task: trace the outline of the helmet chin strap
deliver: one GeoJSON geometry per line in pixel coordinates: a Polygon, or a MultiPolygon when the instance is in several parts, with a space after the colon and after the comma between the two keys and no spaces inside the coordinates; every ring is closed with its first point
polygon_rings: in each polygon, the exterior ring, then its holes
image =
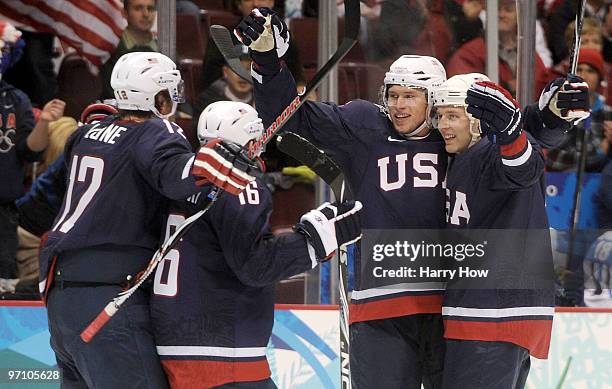
{"type": "MultiPolygon", "coordinates": [[[[417,128],[412,131],[408,133],[400,133],[396,128],[396,132],[402,137],[417,140],[426,138],[429,134],[429,133],[426,134],[422,136],[417,136],[418,133],[429,126],[429,122],[426,118],[417,128]]],[[[391,117],[387,109],[387,115],[390,121],[392,122],[391,117]]]]}
{"type": "Polygon", "coordinates": [[[416,129],[409,133],[405,134],[401,134],[402,136],[406,138],[417,139],[423,139],[429,135],[429,133],[426,134],[422,136],[417,136],[417,134],[421,132],[423,130],[428,127],[429,124],[427,120],[424,120],[416,129]]]}

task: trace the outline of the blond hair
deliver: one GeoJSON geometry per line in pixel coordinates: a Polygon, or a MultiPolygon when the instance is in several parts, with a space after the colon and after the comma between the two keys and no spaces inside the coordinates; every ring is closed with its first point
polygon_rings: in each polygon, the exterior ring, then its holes
{"type": "MultiPolygon", "coordinates": [[[[603,27],[601,23],[598,19],[591,17],[585,17],[583,20],[583,24],[582,28],[581,35],[582,36],[589,34],[594,34],[600,36],[603,44],[603,27]]],[[[569,51],[574,43],[575,25],[575,21],[572,21],[567,27],[565,31],[565,37],[568,49],[569,51]]]]}
{"type": "Polygon", "coordinates": [[[65,116],[56,121],[50,122],[49,125],[49,141],[47,149],[45,151],[44,157],[39,167],[39,172],[42,173],[64,152],[64,146],[70,135],[78,128],[78,124],[74,118],[65,116]]]}

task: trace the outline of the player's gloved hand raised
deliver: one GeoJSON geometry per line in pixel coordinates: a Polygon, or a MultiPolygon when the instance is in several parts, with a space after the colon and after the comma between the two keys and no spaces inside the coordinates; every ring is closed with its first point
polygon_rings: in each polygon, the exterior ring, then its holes
{"type": "Polygon", "coordinates": [[[235,36],[245,45],[249,47],[252,51],[263,53],[276,49],[276,53],[278,58],[282,57],[286,52],[289,46],[290,35],[287,27],[283,20],[274,12],[268,8],[255,8],[250,14],[243,18],[234,31],[235,36]]]}
{"type": "Polygon", "coordinates": [[[560,119],[575,124],[586,118],[590,115],[589,92],[588,84],[580,77],[569,74],[567,78],[558,78],[550,82],[541,93],[538,106],[541,112],[543,121],[547,126],[554,127],[554,123],[560,119]]]}
{"type": "Polygon", "coordinates": [[[468,90],[467,93],[466,103],[468,104],[467,111],[480,121],[483,134],[487,135],[493,143],[498,143],[502,145],[509,144],[519,137],[522,131],[522,116],[519,104],[506,89],[495,83],[488,81],[482,81],[474,83],[468,90]]]}
{"type": "Polygon", "coordinates": [[[299,223],[295,227],[296,231],[304,234],[314,249],[316,257],[318,261],[325,261],[331,258],[337,250],[339,246],[357,241],[361,238],[361,231],[360,214],[362,207],[361,202],[357,201],[353,202],[349,202],[335,203],[331,204],[326,202],[316,209],[310,211],[302,216],[299,223]]]}
{"type": "Polygon", "coordinates": [[[240,194],[249,182],[255,180],[255,175],[259,173],[258,167],[250,162],[246,155],[246,152],[237,144],[216,139],[202,146],[197,152],[191,173],[198,179],[197,184],[203,185],[209,182],[218,187],[234,195],[240,194]]]}

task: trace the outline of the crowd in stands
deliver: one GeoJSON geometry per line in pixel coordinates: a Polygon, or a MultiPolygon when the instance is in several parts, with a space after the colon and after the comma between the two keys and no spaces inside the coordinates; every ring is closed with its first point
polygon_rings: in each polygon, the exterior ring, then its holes
{"type": "MultiPolygon", "coordinates": [[[[11,184],[3,170],[0,188],[1,235],[2,241],[0,253],[0,279],[20,279],[31,284],[36,278],[29,252],[38,246],[39,236],[20,228],[15,235],[17,212],[12,203],[25,194],[32,180],[32,162],[38,162],[36,175],[42,174],[60,156],[63,143],[76,127],[81,112],[94,101],[114,98],[109,82],[113,66],[123,54],[136,51],[159,51],[159,44],[156,38],[156,0],[125,0],[123,12],[127,25],[115,50],[96,76],[84,60],[73,53],[64,54],[58,67],[58,53],[52,34],[16,30],[20,58],[13,57],[11,66],[3,69],[0,84],[2,119],[8,121],[6,93],[13,97],[20,110],[12,118],[23,131],[10,153],[5,153],[0,142],[0,165],[8,166],[7,158],[11,158],[11,184]],[[23,248],[15,262],[6,258],[14,258],[18,240],[23,248]],[[40,118],[35,125],[32,107],[41,109],[40,118]],[[5,193],[9,187],[16,190],[5,193]]],[[[339,66],[339,103],[358,98],[376,101],[386,68],[401,54],[433,55],[444,64],[448,76],[471,72],[486,73],[486,49],[484,35],[486,16],[486,0],[369,0],[361,3],[362,27],[359,42],[339,66]]],[[[231,30],[256,7],[269,7],[281,15],[295,35],[283,59],[301,88],[309,81],[320,64],[317,57],[318,0],[179,0],[177,4],[177,62],[185,82],[187,102],[179,106],[176,119],[194,145],[198,143],[194,136],[200,114],[209,103],[224,100],[238,101],[253,105],[252,84],[241,78],[228,67],[208,32],[211,25],[220,24],[231,30]]],[[[610,145],[612,141],[611,89],[609,85],[612,74],[612,2],[605,0],[587,0],[577,74],[586,80],[592,92],[591,101],[592,117],[578,125],[577,131],[570,131],[561,146],[548,151],[547,167],[549,171],[568,172],[577,170],[577,153],[586,132],[587,172],[604,172],[600,194],[604,228],[609,228],[611,182],[610,145]]],[[[568,73],[570,49],[573,43],[576,2],[568,0],[537,0],[538,13],[536,39],[534,96],[538,96],[549,80],[568,73]]],[[[515,0],[499,0],[499,65],[500,83],[514,95],[517,87],[517,13],[515,0]]],[[[279,156],[272,146],[265,160],[274,171],[281,172],[283,167],[296,165],[295,161],[279,156]]],[[[338,1],[339,35],[341,39],[344,13],[342,1],[338,1]]],[[[251,65],[245,46],[242,62],[247,71],[251,65]]],[[[0,284],[0,291],[14,289],[15,285],[0,284]]]]}

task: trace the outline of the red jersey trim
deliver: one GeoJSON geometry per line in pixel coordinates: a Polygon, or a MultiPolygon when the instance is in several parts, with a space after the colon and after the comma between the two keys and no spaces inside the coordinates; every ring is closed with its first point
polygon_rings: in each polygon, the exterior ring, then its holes
{"type": "Polygon", "coordinates": [[[533,357],[541,359],[547,359],[549,351],[550,345],[552,326],[552,320],[523,320],[496,322],[460,321],[462,320],[444,319],[445,327],[445,338],[450,339],[487,341],[500,341],[509,342],[520,346],[526,348],[533,357]]]}
{"type": "Polygon", "coordinates": [[[518,157],[518,154],[521,154],[526,150],[527,146],[527,139],[524,131],[515,141],[507,145],[502,145],[500,148],[500,154],[504,157],[509,158],[513,158],[518,157]]]}
{"type": "Polygon", "coordinates": [[[349,307],[349,324],[360,322],[405,316],[419,314],[441,314],[443,295],[417,295],[403,296],[368,302],[357,304],[351,303],[349,307]]]}
{"type": "Polygon", "coordinates": [[[271,372],[267,360],[265,359],[258,361],[238,362],[199,360],[174,360],[162,359],[162,364],[167,376],[172,389],[209,388],[233,382],[245,382],[265,380],[271,376],[271,372]]]}

